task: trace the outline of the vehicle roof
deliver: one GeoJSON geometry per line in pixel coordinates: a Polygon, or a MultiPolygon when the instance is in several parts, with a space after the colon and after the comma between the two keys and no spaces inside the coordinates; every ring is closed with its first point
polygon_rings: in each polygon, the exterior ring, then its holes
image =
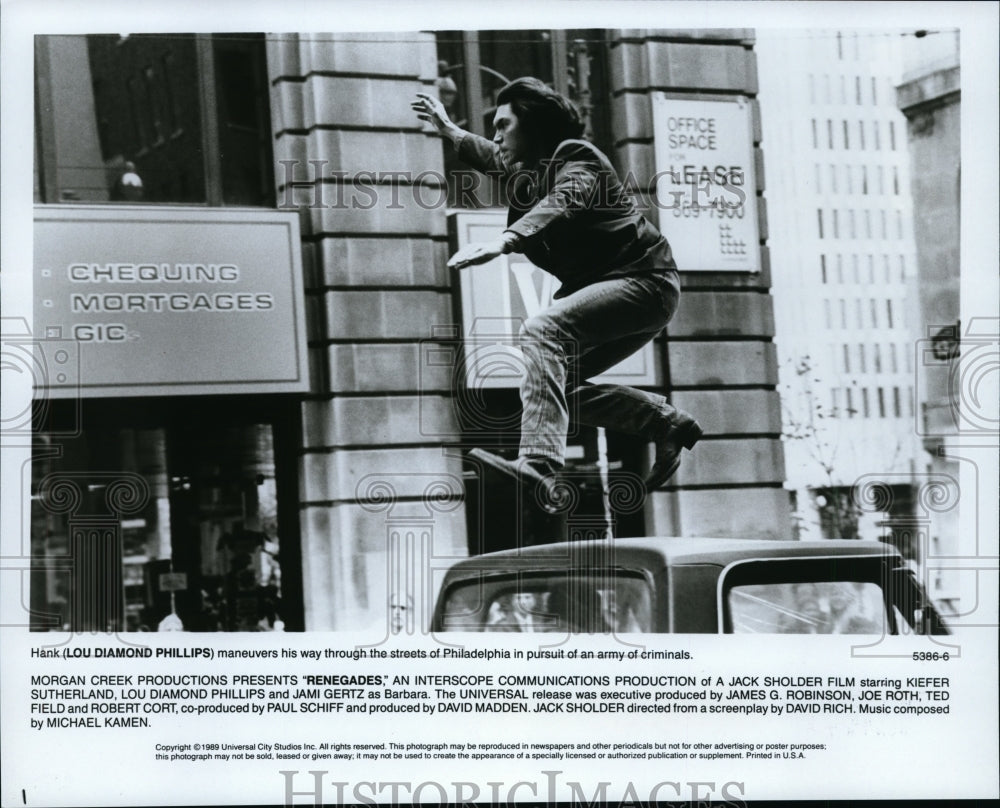
{"type": "Polygon", "coordinates": [[[820,556],[865,556],[898,555],[896,548],[880,541],[860,540],[791,540],[712,538],[645,537],[641,538],[563,542],[505,550],[468,558],[457,563],[452,569],[457,571],[465,568],[478,569],[506,566],[534,566],[551,561],[565,565],[571,557],[576,563],[600,559],[606,565],[612,552],[615,565],[627,565],[630,561],[647,567],[698,564],[726,565],[736,561],[758,558],[804,558],[820,556]]]}

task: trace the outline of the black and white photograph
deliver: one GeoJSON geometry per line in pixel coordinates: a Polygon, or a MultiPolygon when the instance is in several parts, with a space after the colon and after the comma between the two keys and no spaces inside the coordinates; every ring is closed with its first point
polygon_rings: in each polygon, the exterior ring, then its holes
{"type": "Polygon", "coordinates": [[[2,513],[0,579],[3,806],[417,804],[746,805],[772,800],[994,800],[999,796],[998,697],[1000,286],[998,267],[998,4],[562,2],[495,4],[318,3],[30,2],[4,2],[2,22],[2,513]]]}

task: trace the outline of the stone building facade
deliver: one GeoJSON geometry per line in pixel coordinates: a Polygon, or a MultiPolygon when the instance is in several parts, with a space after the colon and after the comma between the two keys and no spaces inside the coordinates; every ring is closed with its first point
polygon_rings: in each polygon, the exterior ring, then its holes
{"type": "MultiPolygon", "coordinates": [[[[129,466],[155,468],[154,496],[161,519],[154,532],[150,516],[132,520],[144,565],[158,562],[188,577],[157,579],[196,590],[198,582],[227,580],[214,558],[226,548],[225,564],[242,557],[259,578],[267,547],[280,545],[282,622],[286,629],[343,630],[386,622],[387,605],[413,604],[412,632],[425,624],[440,572],[453,560],[478,551],[571,535],[575,518],[621,535],[791,537],[782,448],[753,31],[737,29],[282,34],[156,43],[156,61],[136,61],[137,79],[125,81],[121,104],[97,98],[88,114],[94,118],[92,155],[74,155],[73,165],[94,164],[86,192],[64,187],[55,139],[39,141],[35,202],[50,220],[73,219],[76,204],[106,205],[128,223],[162,202],[195,205],[209,227],[217,217],[239,217],[247,204],[297,220],[305,328],[307,378],[280,395],[166,388],[141,404],[127,391],[110,402],[91,393],[84,413],[112,408],[119,425],[135,426],[146,460],[129,466]],[[761,271],[682,267],[681,309],[654,346],[645,383],[698,417],[707,433],[670,485],[637,505],[608,504],[597,484],[597,506],[552,523],[518,505],[515,493],[484,485],[464,454],[480,437],[467,426],[470,400],[493,412],[517,408],[513,390],[465,391],[457,365],[465,349],[460,279],[445,267],[466,207],[454,204],[454,156],[410,112],[415,92],[453,93],[467,127],[485,134],[496,85],[523,72],[537,73],[585,106],[595,140],[636,183],[637,198],[673,241],[684,240],[684,220],[658,209],[654,98],[705,102],[732,101],[749,110],[747,133],[734,136],[757,170],[745,212],[756,217],[758,239],[746,246],[761,271]],[[197,60],[208,192],[203,201],[189,181],[145,172],[147,156],[188,136],[175,113],[180,56],[197,60]],[[188,423],[204,418],[204,434],[220,435],[233,411],[257,429],[214,445],[217,457],[197,457],[188,476],[172,471],[173,458],[199,454],[188,423]],[[233,515],[220,517],[225,461],[234,454],[244,489],[231,491],[233,515]],[[146,130],[149,142],[131,146],[105,108],[135,119],[136,138],[146,130]],[[146,193],[124,204],[101,187],[110,176],[146,193]],[[273,193],[250,192],[241,175],[264,176],[261,159],[273,178],[273,193]],[[232,143],[216,160],[210,143],[232,143]],[[234,536],[252,546],[247,563],[234,536]],[[254,64],[260,73],[258,84],[247,84],[254,64]]],[[[571,462],[592,491],[601,474],[642,476],[651,462],[651,447],[583,430],[571,442],[571,462]]],[[[38,101],[57,130],[60,113],[42,103],[88,60],[96,72],[95,44],[80,41],[72,48],[44,42],[38,101]]],[[[136,614],[153,607],[141,599],[157,587],[149,570],[135,573],[136,614]]],[[[249,335],[239,348],[265,358],[274,341],[249,335]]],[[[144,46],[135,38],[101,44],[112,54],[144,46]]],[[[46,513],[47,535],[38,542],[51,542],[66,525],[46,513]]],[[[257,627],[277,628],[273,605],[257,627]]],[[[94,260],[108,260],[109,245],[97,245],[94,260]]]]}

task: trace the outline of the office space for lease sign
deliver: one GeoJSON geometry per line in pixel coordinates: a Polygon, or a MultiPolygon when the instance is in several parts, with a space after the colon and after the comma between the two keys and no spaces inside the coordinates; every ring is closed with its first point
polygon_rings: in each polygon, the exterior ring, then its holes
{"type": "Polygon", "coordinates": [[[659,226],[670,242],[678,267],[683,271],[760,271],[759,232],[756,199],[756,184],[750,102],[744,98],[701,100],[677,99],[658,92],[653,100],[656,205],[659,213],[659,226]]]}

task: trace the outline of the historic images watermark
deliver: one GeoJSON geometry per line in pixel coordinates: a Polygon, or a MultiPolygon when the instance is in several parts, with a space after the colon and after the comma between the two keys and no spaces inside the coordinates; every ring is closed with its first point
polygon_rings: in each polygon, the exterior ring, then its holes
{"type": "MultiPolygon", "coordinates": [[[[389,210],[403,210],[411,204],[422,210],[440,210],[449,207],[468,208],[533,205],[537,177],[534,171],[521,169],[508,173],[459,170],[449,176],[434,170],[364,170],[353,172],[327,169],[330,161],[323,159],[305,160],[279,160],[283,172],[279,186],[281,193],[277,206],[279,210],[372,210],[379,207],[389,210]],[[402,188],[410,188],[411,192],[403,195],[402,188]]],[[[701,211],[716,212],[719,217],[740,217],[747,198],[743,175],[737,168],[715,167],[710,172],[706,167],[687,165],[679,169],[658,171],[645,183],[630,170],[622,177],[620,186],[605,174],[589,185],[568,181],[559,193],[570,197],[573,208],[595,211],[620,209],[621,195],[647,199],[655,209],[681,211],[686,215],[697,215],[701,211]],[[687,190],[673,190],[662,195],[654,192],[660,182],[666,180],[687,190]]],[[[543,198],[538,204],[549,204],[543,198]]]]}
{"type": "MultiPolygon", "coordinates": [[[[66,559],[33,559],[30,536],[31,514],[31,457],[55,456],[61,451],[60,442],[78,436],[82,431],[80,395],[72,387],[79,384],[81,345],[57,329],[51,329],[41,335],[34,334],[27,319],[20,317],[0,318],[0,368],[4,375],[0,432],[0,451],[5,452],[4,462],[20,461],[20,483],[15,494],[20,498],[16,504],[5,500],[4,528],[8,543],[0,567],[4,585],[16,587],[26,594],[22,601],[27,604],[32,566],[56,570],[67,570],[66,559]],[[69,406],[65,408],[57,426],[40,431],[38,425],[46,422],[52,407],[50,390],[53,385],[68,387],[69,406]],[[18,535],[16,543],[10,538],[18,535]]],[[[78,501],[71,482],[49,479],[39,500],[56,508],[69,507],[78,501]]],[[[21,628],[29,626],[30,616],[26,605],[23,615],[6,615],[0,626],[21,628]]],[[[62,615],[47,615],[47,619],[56,627],[62,624],[62,615]]],[[[116,492],[115,503],[122,501],[116,492]]]]}
{"type": "MultiPolygon", "coordinates": [[[[428,780],[418,782],[403,780],[363,780],[355,782],[330,778],[327,770],[280,770],[283,781],[284,806],[296,805],[296,798],[311,798],[317,806],[327,804],[348,804],[416,806],[430,802],[441,805],[511,805],[524,802],[560,803],[575,806],[674,806],[678,808],[708,805],[740,807],[745,805],[745,782],[735,780],[714,780],[698,781],[664,780],[649,786],[627,782],[623,784],[607,780],[584,784],[580,781],[563,779],[561,770],[541,770],[536,780],[523,779],[515,782],[495,781],[487,782],[428,780]]],[[[462,752],[464,758],[529,760],[531,752],[505,750],[506,744],[484,744],[481,752],[462,752]]],[[[382,758],[404,760],[405,748],[402,744],[389,744],[400,749],[381,754],[382,758]]],[[[594,754],[603,760],[615,757],[610,744],[606,744],[610,752],[594,754]]]]}

